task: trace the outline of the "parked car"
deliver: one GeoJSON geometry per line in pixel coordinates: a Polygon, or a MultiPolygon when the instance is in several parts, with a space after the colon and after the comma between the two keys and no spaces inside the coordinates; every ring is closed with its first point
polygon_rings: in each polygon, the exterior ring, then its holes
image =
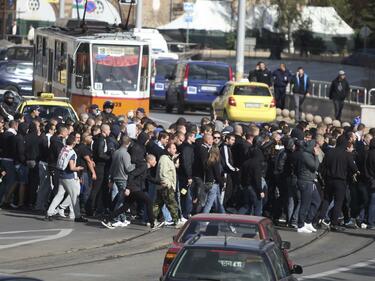
{"type": "Polygon", "coordinates": [[[172,245],[169,247],[165,256],[162,271],[165,274],[173,260],[188,240],[197,235],[206,236],[215,236],[226,235],[230,237],[245,237],[249,239],[274,241],[277,246],[283,251],[291,269],[293,264],[291,260],[289,259],[287,250],[290,248],[290,242],[283,241],[274,226],[271,220],[265,217],[243,215],[223,214],[197,214],[189,219],[180,230],[173,238],[172,245]]]}
{"type": "Polygon", "coordinates": [[[220,92],[225,83],[233,79],[233,72],[231,67],[228,63],[205,61],[182,61],[184,62],[179,62],[173,74],[168,77],[170,81],[169,87],[166,94],[166,110],[169,114],[176,107],[179,114],[183,114],[186,108],[188,107],[192,109],[201,109],[210,108],[212,103],[216,96],[215,93],[220,92]]]}
{"type": "Polygon", "coordinates": [[[4,61],[15,60],[33,62],[34,54],[34,50],[33,46],[14,45],[16,46],[7,47],[6,51],[3,51],[0,56],[0,61],[6,60],[4,61]]]}
{"type": "Polygon", "coordinates": [[[32,95],[33,68],[33,64],[31,62],[12,60],[0,62],[0,89],[10,90],[17,93],[21,95],[32,95]]]}
{"type": "Polygon", "coordinates": [[[156,103],[165,103],[166,92],[169,86],[169,80],[167,79],[172,73],[177,64],[177,60],[168,58],[169,59],[157,59],[154,61],[152,77],[151,78],[150,97],[152,105],[156,103]]]}
{"type": "Polygon", "coordinates": [[[273,242],[263,240],[259,241],[243,238],[223,236],[213,237],[204,237],[197,235],[187,242],[173,262],[167,272],[161,279],[163,281],[204,280],[230,280],[253,281],[297,281],[293,274],[300,274],[303,272],[302,267],[298,265],[294,265],[292,269],[289,269],[287,261],[277,245],[273,242]]]}
{"type": "Polygon", "coordinates": [[[276,102],[269,88],[266,84],[253,82],[228,82],[212,104],[212,113],[215,113],[217,117],[221,117],[231,121],[256,122],[273,122],[276,118],[276,102]]]}

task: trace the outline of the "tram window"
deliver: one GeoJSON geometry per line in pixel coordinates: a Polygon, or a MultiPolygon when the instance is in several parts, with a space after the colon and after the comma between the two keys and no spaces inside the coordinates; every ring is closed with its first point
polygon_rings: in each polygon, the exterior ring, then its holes
{"type": "Polygon", "coordinates": [[[35,70],[36,74],[41,75],[43,75],[43,37],[41,36],[37,36],[36,45],[35,65],[35,70]]]}
{"type": "Polygon", "coordinates": [[[90,85],[91,81],[90,72],[90,61],[89,48],[89,44],[85,43],[82,43],[79,47],[76,54],[76,64],[75,75],[76,73],[75,82],[76,88],[81,89],[88,89],[90,85]]]}
{"type": "Polygon", "coordinates": [[[48,64],[53,62],[48,62],[48,58],[47,43],[47,38],[43,37],[42,38],[42,75],[43,77],[47,77],[48,68],[48,64]]]}
{"type": "Polygon", "coordinates": [[[55,43],[55,52],[54,61],[55,61],[54,65],[56,66],[54,70],[55,70],[53,77],[54,77],[53,80],[61,84],[62,84],[66,85],[67,79],[67,55],[66,44],[67,43],[56,40],[55,43]]]}
{"type": "Polygon", "coordinates": [[[148,68],[149,54],[149,48],[148,46],[144,46],[143,49],[142,59],[141,66],[141,79],[140,90],[142,91],[146,91],[148,87],[148,74],[149,66],[148,68]]]}

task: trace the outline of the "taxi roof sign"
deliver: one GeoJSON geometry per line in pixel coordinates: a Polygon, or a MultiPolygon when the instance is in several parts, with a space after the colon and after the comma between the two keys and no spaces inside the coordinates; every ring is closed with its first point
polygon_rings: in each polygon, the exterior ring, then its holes
{"type": "Polygon", "coordinates": [[[52,93],[41,93],[40,96],[40,98],[45,99],[54,99],[54,94],[52,93]]]}

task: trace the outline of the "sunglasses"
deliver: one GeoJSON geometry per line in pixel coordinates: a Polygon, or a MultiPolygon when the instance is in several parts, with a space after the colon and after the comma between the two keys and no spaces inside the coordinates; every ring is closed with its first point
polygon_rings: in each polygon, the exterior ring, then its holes
{"type": "Polygon", "coordinates": [[[221,137],[216,137],[218,136],[214,137],[216,136],[212,137],[215,139],[221,139],[221,137]]]}

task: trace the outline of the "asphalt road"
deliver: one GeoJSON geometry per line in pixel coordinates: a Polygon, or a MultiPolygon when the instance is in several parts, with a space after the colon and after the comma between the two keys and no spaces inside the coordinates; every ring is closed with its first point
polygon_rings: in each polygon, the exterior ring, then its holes
{"type": "MultiPolygon", "coordinates": [[[[145,226],[132,225],[123,229],[109,230],[102,227],[98,221],[92,220],[87,224],[79,224],[68,221],[58,220],[51,222],[44,222],[41,216],[12,212],[2,210],[0,214],[0,273],[14,274],[35,277],[45,280],[58,281],[83,280],[124,280],[128,281],[149,280],[157,280],[160,275],[165,249],[176,230],[172,229],[164,229],[150,233],[145,226]]],[[[345,233],[335,233],[321,232],[317,235],[302,235],[295,232],[280,229],[282,239],[292,241],[292,248],[290,255],[295,263],[301,264],[304,268],[304,274],[299,276],[300,280],[340,280],[344,281],[348,280],[373,281],[375,274],[375,232],[363,230],[349,231],[345,233]]]]}

